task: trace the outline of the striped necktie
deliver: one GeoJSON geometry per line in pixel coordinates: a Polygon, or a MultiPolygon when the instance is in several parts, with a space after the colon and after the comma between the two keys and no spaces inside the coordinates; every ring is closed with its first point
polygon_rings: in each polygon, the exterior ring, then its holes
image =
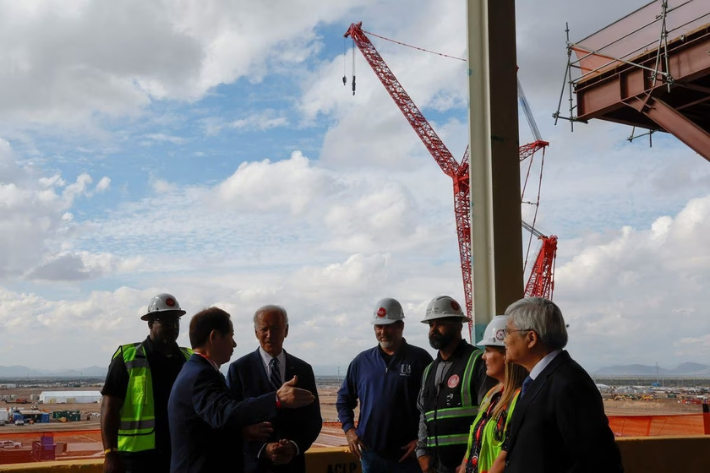
{"type": "Polygon", "coordinates": [[[533,380],[530,376],[527,376],[524,381],[521,388],[520,397],[522,398],[531,384],[532,384],[533,380]]]}
{"type": "Polygon", "coordinates": [[[283,383],[282,383],[279,366],[280,364],[278,359],[274,357],[271,360],[269,364],[270,371],[269,378],[271,384],[274,389],[277,390],[281,387],[283,383]]]}

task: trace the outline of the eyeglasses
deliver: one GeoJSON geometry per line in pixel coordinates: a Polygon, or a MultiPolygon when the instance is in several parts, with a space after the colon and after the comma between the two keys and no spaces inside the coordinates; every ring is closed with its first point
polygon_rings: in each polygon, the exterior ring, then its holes
{"type": "Polygon", "coordinates": [[[528,332],[533,330],[531,329],[519,329],[511,330],[506,327],[504,330],[504,332],[505,336],[506,336],[512,333],[519,332],[528,332]]]}
{"type": "Polygon", "coordinates": [[[161,323],[163,325],[179,325],[180,322],[179,318],[171,317],[162,318],[160,317],[154,317],[152,320],[155,322],[161,323]]]}

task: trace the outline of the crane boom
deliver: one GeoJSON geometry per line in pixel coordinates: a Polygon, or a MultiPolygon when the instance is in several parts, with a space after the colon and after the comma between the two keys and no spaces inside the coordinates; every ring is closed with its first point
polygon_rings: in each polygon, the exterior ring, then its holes
{"type": "MultiPolygon", "coordinates": [[[[428,122],[422,113],[397,79],[362,29],[362,22],[352,23],[344,35],[351,38],[414,130],[444,173],[453,179],[455,215],[467,315],[472,318],[473,302],[472,273],[471,269],[472,259],[470,207],[469,156],[467,147],[461,162],[457,163],[452,154],[428,122]]],[[[532,128],[537,141],[520,147],[520,161],[523,161],[540,149],[544,149],[549,143],[541,139],[519,82],[519,97],[532,128]]],[[[536,280],[552,280],[544,275],[536,275],[536,280]]],[[[529,230],[534,231],[533,227],[524,222],[529,230]]],[[[554,251],[551,263],[554,267],[554,251]]],[[[527,287],[531,284],[529,280],[525,290],[527,295],[527,287]]],[[[557,237],[552,237],[555,242],[555,252],[557,237]]],[[[541,283],[534,284],[536,290],[541,283]]],[[[542,249],[537,259],[539,260],[542,254],[542,249]]],[[[551,267],[546,262],[543,267],[551,267]]],[[[471,322],[469,322],[469,333],[471,329],[471,322]]],[[[537,232],[536,236],[542,236],[537,232]]],[[[533,295],[539,295],[536,291],[533,295]]]]}
{"type": "Polygon", "coordinates": [[[557,244],[557,236],[546,236],[541,234],[537,237],[542,241],[542,245],[530,274],[525,290],[525,297],[533,296],[546,298],[551,300],[554,292],[554,267],[556,258],[557,244]]]}
{"type": "Polygon", "coordinates": [[[344,36],[352,39],[399,108],[444,173],[453,179],[454,202],[457,232],[467,315],[471,317],[473,308],[472,293],[473,295],[471,266],[472,258],[471,238],[469,169],[468,148],[464,154],[461,163],[457,163],[452,154],[426,119],[417,106],[399,82],[377,50],[362,30],[362,22],[351,24],[344,36]]]}
{"type": "Polygon", "coordinates": [[[362,29],[362,21],[356,24],[352,24],[343,37],[351,37],[373,70],[406,118],[445,174],[453,178],[457,175],[459,166],[451,153],[411,98],[399,82],[362,29]]]}

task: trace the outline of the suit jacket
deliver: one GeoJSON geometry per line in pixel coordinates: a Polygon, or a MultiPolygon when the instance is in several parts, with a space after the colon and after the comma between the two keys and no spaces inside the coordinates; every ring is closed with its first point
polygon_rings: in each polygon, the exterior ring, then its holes
{"type": "Polygon", "coordinates": [[[557,355],[532,383],[518,401],[511,419],[505,473],[515,473],[598,472],[615,473],[623,471],[620,454],[606,416],[601,396],[594,382],[582,367],[572,360],[568,352],[564,351],[557,355]]]}
{"type": "MultiPolygon", "coordinates": [[[[250,473],[276,472],[283,473],[305,473],[305,451],[309,449],[320,433],[322,422],[318,397],[313,370],[309,364],[285,352],[285,381],[292,379],[294,375],[298,376],[297,386],[312,392],[316,398],[312,404],[298,409],[280,409],[274,417],[269,419],[273,426],[274,432],[267,442],[272,442],[282,439],[289,439],[297,444],[300,453],[292,461],[285,465],[274,465],[267,459],[261,459],[257,457],[265,442],[244,441],[245,472],[250,473]]],[[[276,392],[270,383],[259,349],[246,355],[231,364],[228,372],[227,381],[230,391],[235,399],[239,400],[276,392]]]]}
{"type": "Polygon", "coordinates": [[[243,472],[241,454],[235,455],[234,443],[241,443],[241,428],[273,417],[276,413],[276,400],[273,394],[265,395],[254,399],[236,400],[230,395],[223,375],[217,370],[202,356],[194,354],[184,365],[172,388],[168,404],[168,413],[172,448],[171,465],[171,473],[209,473],[221,471],[243,472]]]}

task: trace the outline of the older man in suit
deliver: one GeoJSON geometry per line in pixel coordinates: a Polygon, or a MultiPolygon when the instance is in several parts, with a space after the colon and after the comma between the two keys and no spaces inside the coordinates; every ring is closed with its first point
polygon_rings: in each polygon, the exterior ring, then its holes
{"type": "Polygon", "coordinates": [[[204,310],[193,316],[189,331],[191,344],[195,353],[184,365],[173,386],[168,404],[168,411],[172,449],[171,473],[210,473],[218,471],[244,472],[240,455],[234,456],[234,445],[241,442],[242,437],[266,439],[273,429],[267,420],[276,417],[280,409],[296,409],[312,403],[315,399],[311,392],[295,387],[296,379],[283,384],[280,388],[255,398],[236,400],[230,395],[224,377],[219,370],[220,366],[229,361],[235,347],[233,326],[228,313],[215,307],[204,310]]]}
{"type": "Polygon", "coordinates": [[[512,418],[506,451],[505,471],[510,473],[605,472],[618,473],[623,471],[620,455],[606,417],[601,396],[594,382],[584,369],[571,358],[568,352],[563,350],[568,338],[565,322],[559,307],[552,302],[542,298],[524,298],[510,305],[506,311],[509,318],[506,329],[505,343],[507,351],[507,360],[524,367],[531,373],[525,381],[512,418]]]}
{"type": "Polygon", "coordinates": [[[288,334],[288,315],[284,308],[274,305],[268,305],[258,309],[254,315],[254,324],[255,334],[260,346],[257,350],[233,362],[228,371],[227,382],[233,397],[238,400],[260,396],[273,391],[285,380],[298,379],[297,386],[311,392],[315,398],[315,402],[299,409],[281,411],[274,417],[269,419],[273,427],[273,432],[266,441],[248,441],[244,443],[244,463],[246,473],[302,473],[306,471],[304,454],[319,435],[322,425],[320,409],[313,370],[310,365],[283,350],[283,343],[288,334]]]}

